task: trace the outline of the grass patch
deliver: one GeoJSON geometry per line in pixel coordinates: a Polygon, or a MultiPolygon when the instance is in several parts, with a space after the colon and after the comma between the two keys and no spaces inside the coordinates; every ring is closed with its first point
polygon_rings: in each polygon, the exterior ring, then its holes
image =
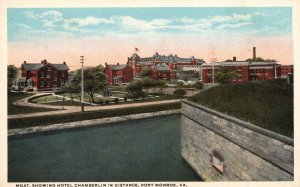
{"type": "Polygon", "coordinates": [[[107,110],[100,110],[94,111],[80,112],[65,114],[46,116],[30,117],[14,119],[8,119],[8,129],[22,128],[36,126],[43,126],[51,124],[70,122],[94,119],[110,117],[126,115],[142,113],[152,112],[168,110],[177,109],[181,108],[181,103],[179,102],[177,103],[172,103],[155,105],[135,107],[123,108],[107,110]]]}
{"type": "Polygon", "coordinates": [[[288,84],[283,80],[275,80],[273,81],[261,81],[236,84],[220,85],[206,90],[196,95],[189,98],[189,100],[203,105],[221,112],[234,116],[238,118],[252,123],[263,128],[270,130],[289,137],[293,138],[293,122],[294,124],[293,115],[293,86],[288,84]]]}
{"type": "Polygon", "coordinates": [[[8,92],[8,115],[20,114],[29,113],[40,112],[53,111],[56,109],[39,108],[35,107],[23,106],[19,106],[13,105],[13,102],[23,99],[31,96],[35,94],[28,93],[24,93],[20,92],[18,93],[8,92]]]}
{"type": "MultiPolygon", "coordinates": [[[[102,99],[103,103],[102,105],[107,105],[104,101],[109,100],[110,104],[109,105],[120,104],[125,104],[134,103],[145,102],[160,101],[164,100],[181,99],[185,97],[182,97],[174,95],[164,95],[154,94],[150,94],[153,98],[146,99],[142,99],[135,101],[131,101],[123,102],[123,99],[120,99],[118,103],[116,103],[114,102],[114,98],[104,97],[94,97],[94,101],[99,104],[99,103],[102,99]],[[156,95],[160,97],[154,97],[152,96],[157,96],[156,95]]],[[[80,106],[81,104],[81,103],[77,101],[73,101],[65,99],[64,103],[63,104],[62,98],[57,98],[59,99],[57,103],[56,101],[56,97],[51,95],[49,96],[43,96],[36,98],[32,99],[32,102],[37,102],[38,100],[40,104],[52,105],[57,106],[80,106]],[[48,103],[45,103],[45,97],[47,97],[46,102],[48,103]]],[[[89,99],[87,102],[89,103],[89,99]]],[[[75,99],[74,95],[73,98],[75,99]]],[[[84,104],[87,105],[89,104],[84,104]]]]}

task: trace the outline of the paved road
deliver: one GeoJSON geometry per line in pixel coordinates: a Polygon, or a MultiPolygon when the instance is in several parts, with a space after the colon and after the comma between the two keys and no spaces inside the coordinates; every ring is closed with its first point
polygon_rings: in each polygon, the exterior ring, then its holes
{"type": "MultiPolygon", "coordinates": [[[[101,110],[105,110],[123,108],[132,107],[145,106],[162,104],[179,102],[182,99],[175,99],[173,100],[154,101],[150,102],[134,103],[122,104],[103,106],[86,106],[84,107],[85,111],[101,110]]],[[[8,115],[8,119],[20,118],[27,117],[32,117],[48,115],[65,114],[65,113],[80,112],[81,110],[81,106],[64,106],[64,110],[54,111],[44,112],[40,112],[24,114],[8,115]]],[[[43,108],[62,109],[62,107],[60,106],[56,106],[41,104],[27,102],[29,98],[34,97],[32,96],[27,98],[19,100],[13,103],[16,105],[23,106],[27,106],[43,108]]],[[[35,96],[40,96],[48,94],[46,93],[41,93],[34,95],[35,96]]]]}

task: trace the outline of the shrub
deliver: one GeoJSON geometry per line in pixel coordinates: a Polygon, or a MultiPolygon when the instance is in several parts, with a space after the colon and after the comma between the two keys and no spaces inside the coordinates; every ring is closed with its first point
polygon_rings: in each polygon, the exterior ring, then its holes
{"type": "Polygon", "coordinates": [[[119,102],[119,98],[114,98],[114,102],[117,104],[119,102]]]}
{"type": "Polygon", "coordinates": [[[187,93],[186,92],[184,89],[178,89],[174,91],[174,95],[182,97],[183,96],[187,93]]]}
{"type": "Polygon", "coordinates": [[[127,97],[124,97],[124,102],[127,102],[127,97]]]}
{"type": "Polygon", "coordinates": [[[198,82],[194,84],[193,87],[199,90],[202,89],[203,89],[203,84],[200,82],[198,82]]]}
{"type": "Polygon", "coordinates": [[[67,93],[63,90],[61,90],[54,93],[57,95],[63,94],[67,93]]]}
{"type": "Polygon", "coordinates": [[[105,104],[109,105],[107,104],[109,104],[109,100],[105,100],[105,104]]]}

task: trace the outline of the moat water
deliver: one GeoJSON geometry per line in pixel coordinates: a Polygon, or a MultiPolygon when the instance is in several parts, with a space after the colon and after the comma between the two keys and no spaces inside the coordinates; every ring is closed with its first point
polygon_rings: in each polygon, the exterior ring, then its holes
{"type": "Polygon", "coordinates": [[[168,116],[132,121],[124,122],[111,125],[79,128],[27,135],[10,137],[8,143],[8,182],[67,182],[83,181],[87,182],[116,181],[197,181],[201,180],[189,165],[181,158],[180,151],[180,115],[172,115],[168,116]]]}

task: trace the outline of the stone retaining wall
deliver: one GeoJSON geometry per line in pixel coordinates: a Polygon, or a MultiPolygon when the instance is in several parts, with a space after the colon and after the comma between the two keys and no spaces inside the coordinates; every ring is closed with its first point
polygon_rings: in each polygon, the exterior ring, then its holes
{"type": "Polygon", "coordinates": [[[293,180],[294,170],[294,150],[293,139],[289,138],[238,119],[213,110],[203,106],[184,100],[182,103],[182,129],[181,142],[182,156],[194,169],[202,179],[209,181],[289,181],[293,180]]]}
{"type": "Polygon", "coordinates": [[[118,122],[133,120],[141,119],[159,116],[169,115],[174,114],[178,114],[180,113],[180,109],[174,109],[176,110],[171,110],[154,112],[137,114],[127,115],[122,116],[105,118],[88,120],[79,121],[56,124],[55,124],[43,126],[39,126],[24,128],[14,129],[8,130],[8,136],[19,135],[32,133],[50,131],[55,130],[59,130],[73,128],[89,126],[100,125],[112,124],[118,122]]]}

